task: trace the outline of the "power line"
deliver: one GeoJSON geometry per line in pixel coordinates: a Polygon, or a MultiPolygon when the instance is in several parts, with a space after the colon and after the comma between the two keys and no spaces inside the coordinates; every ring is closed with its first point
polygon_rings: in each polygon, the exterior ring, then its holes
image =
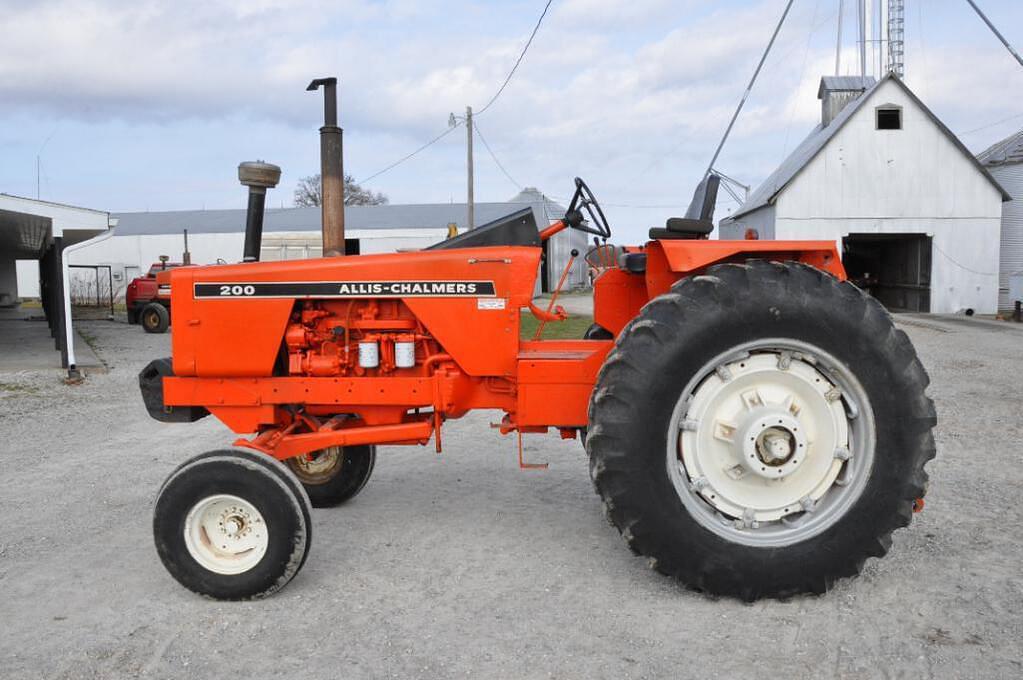
{"type": "MultiPolygon", "coordinates": [[[[809,30],[800,73],[799,85],[801,85],[805,77],[809,53],[813,37],[817,29],[816,22],[819,9],[819,0],[815,0],[813,12],[810,21],[810,30],[809,30]]],[[[787,157],[791,129],[797,106],[794,100],[789,108],[789,114],[785,130],[785,138],[782,157],[787,157]]],[[[841,15],[839,15],[839,21],[841,21],[841,15]]],[[[837,60],[836,58],[836,72],[837,70],[837,60]]]]}
{"type": "MultiPolygon", "coordinates": [[[[705,175],[709,173],[731,131],[735,121],[749,96],[756,79],[766,60],[781,28],[794,2],[789,0],[770,40],[750,81],[717,149],[705,175]]],[[[638,173],[632,176],[625,184],[630,186],[650,171],[665,158],[673,154],[689,140],[681,139],[666,150],[659,151],[653,155],[653,159],[638,173]]],[[[775,60],[777,62],[782,62],[797,49],[798,45],[792,47],[775,60]]],[[[812,28],[813,33],[835,16],[833,12],[812,28]]],[[[815,14],[818,8],[815,3],[815,14]]]]}
{"type": "Polygon", "coordinates": [[[963,270],[979,275],[997,277],[999,272],[984,272],[973,269],[964,265],[956,260],[943,250],[932,240],[933,247],[948,260],[963,270]]]}
{"type": "Polygon", "coordinates": [[[553,0],[548,0],[540,16],[519,56],[511,70],[498,90],[488,102],[488,103],[476,112],[476,116],[484,113],[498,98],[507,86],[523,59],[539,29],[546,15],[553,0]]]}
{"type": "MultiPolygon", "coordinates": [[[[476,111],[474,115],[479,115],[488,109],[504,91],[519,66],[532,43],[553,1],[548,0],[527,41],[515,63],[500,87],[484,107],[476,111]]],[[[378,171],[358,181],[361,183],[365,183],[387,172],[405,162],[451,133],[460,123],[456,124],[450,127],[410,153],[378,171]]],[[[488,151],[502,171],[514,184],[518,185],[503,168],[490,149],[481,133],[480,135],[488,151]]],[[[479,128],[474,126],[478,134],[479,128]]]]}
{"type": "Polygon", "coordinates": [[[461,123],[457,121],[454,125],[447,128],[441,133],[405,156],[369,176],[360,179],[359,183],[365,183],[385,173],[403,163],[440,140],[455,130],[461,123]]]}
{"type": "MultiPolygon", "coordinates": [[[[637,209],[676,209],[681,206],[676,202],[661,204],[639,204],[629,203],[611,202],[600,200],[598,204],[602,207],[628,208],[637,209]]],[[[572,200],[568,197],[549,194],[545,194],[546,197],[566,203],[572,200]]]]}
{"type": "Polygon", "coordinates": [[[1004,123],[1023,117],[1023,112],[989,124],[960,133],[959,136],[963,136],[991,128],[1004,123]]]}
{"type": "Polygon", "coordinates": [[[488,153],[498,167],[507,179],[521,191],[524,187],[512,177],[496,156],[479,128],[477,123],[474,120],[473,126],[488,153]]]}

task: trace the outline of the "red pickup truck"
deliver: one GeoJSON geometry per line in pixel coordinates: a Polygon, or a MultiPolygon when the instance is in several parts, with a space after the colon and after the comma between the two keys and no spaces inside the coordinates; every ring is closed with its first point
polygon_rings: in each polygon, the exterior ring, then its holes
{"type": "Polygon", "coordinates": [[[146,275],[135,278],[128,285],[126,291],[126,302],[128,322],[132,324],[140,323],[147,333],[165,333],[171,324],[170,309],[170,295],[169,286],[160,286],[157,281],[157,274],[167,269],[184,266],[182,263],[161,262],[152,265],[146,275]]]}

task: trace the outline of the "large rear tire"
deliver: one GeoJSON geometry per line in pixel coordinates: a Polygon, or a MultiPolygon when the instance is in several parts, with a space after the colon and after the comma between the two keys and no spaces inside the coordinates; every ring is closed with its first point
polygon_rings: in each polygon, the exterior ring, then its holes
{"type": "Polygon", "coordinates": [[[199,594],[222,600],[256,599],[268,596],[284,586],[298,573],[308,556],[311,534],[310,504],[301,486],[281,463],[263,454],[240,450],[224,450],[205,453],[185,463],[170,475],[158,494],[153,517],[154,538],[158,554],[170,574],[185,587],[199,594]]]}
{"type": "Polygon", "coordinates": [[[934,456],[934,408],[924,392],[929,380],[909,340],[880,305],[852,285],[803,264],[754,262],[713,266],[704,275],[684,279],[653,301],[623,330],[599,375],[590,404],[587,449],[591,458],[591,475],[609,518],[636,553],[650,557],[652,566],[695,589],[746,600],[827,591],[838,578],[858,574],[867,557],[882,557],[891,545],[891,532],[910,523],[914,501],[925,493],[925,463],[934,456]]]}
{"type": "Polygon", "coordinates": [[[305,455],[287,459],[285,463],[304,488],[314,508],[334,507],[351,499],[363,489],[371,476],[375,463],[376,447],[371,445],[348,447],[331,447],[305,455]]]}

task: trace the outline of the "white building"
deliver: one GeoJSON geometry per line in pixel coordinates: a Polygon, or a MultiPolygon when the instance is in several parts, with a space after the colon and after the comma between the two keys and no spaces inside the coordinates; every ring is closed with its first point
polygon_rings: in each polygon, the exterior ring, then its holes
{"type": "MultiPolygon", "coordinates": [[[[165,255],[173,262],[181,261],[185,249],[184,232],[188,230],[188,247],[193,264],[241,261],[246,214],[244,209],[122,213],[113,215],[117,225],[111,238],[74,254],[69,261],[73,264],[110,266],[115,298],[120,298],[127,283],[165,255]]],[[[465,203],[405,205],[346,206],[346,245],[351,255],[416,250],[447,238],[450,225],[463,232],[467,213],[465,203]]],[[[280,260],[321,256],[321,209],[315,208],[268,209],[265,213],[261,260],[280,260]]],[[[509,202],[475,203],[475,221],[477,226],[502,218],[523,208],[531,208],[539,229],[564,216],[565,209],[545,198],[536,189],[527,189],[509,202]]],[[[537,290],[550,290],[556,285],[574,246],[583,254],[586,248],[586,235],[576,231],[565,231],[556,235],[546,249],[548,253],[537,290]]],[[[29,263],[18,263],[18,289],[21,297],[38,297],[38,271],[29,263]]],[[[587,285],[586,264],[578,257],[565,284],[565,290],[587,285]]],[[[91,290],[88,284],[97,276],[93,270],[76,270],[72,290],[91,290]]],[[[107,291],[107,270],[103,268],[101,291],[107,291]]]]}
{"type": "Polygon", "coordinates": [[[751,229],[762,239],[811,239],[836,241],[850,277],[892,309],[952,313],[971,309],[978,313],[995,313],[998,299],[999,233],[1003,204],[1010,196],[967,149],[900,79],[890,74],[878,82],[858,77],[824,77],[817,96],[822,102],[822,122],[720,228],[721,238],[742,238],[751,229]]]}
{"type": "Polygon", "coordinates": [[[20,297],[26,297],[22,279],[31,283],[32,297],[40,298],[48,328],[29,341],[45,345],[52,339],[55,350],[59,350],[61,363],[73,373],[76,369],[74,333],[69,291],[71,271],[67,265],[78,250],[86,248],[94,241],[105,238],[114,222],[106,212],[52,202],[0,194],[0,313],[0,346],[15,342],[24,342],[27,336],[12,327],[11,323],[24,327],[16,310],[20,297]]]}
{"type": "Polygon", "coordinates": [[[1013,308],[1015,300],[1009,296],[1009,276],[1023,276],[1023,130],[1020,131],[993,145],[978,155],[978,159],[999,183],[1013,198],[1011,202],[1004,204],[1001,224],[999,278],[999,299],[998,306],[1000,311],[1009,311],[1013,308]]]}

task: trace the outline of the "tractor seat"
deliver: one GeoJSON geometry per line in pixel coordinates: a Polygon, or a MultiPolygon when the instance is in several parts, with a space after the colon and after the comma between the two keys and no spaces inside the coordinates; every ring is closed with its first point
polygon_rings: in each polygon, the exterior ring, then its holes
{"type": "Polygon", "coordinates": [[[714,228],[713,221],[709,220],[681,218],[676,218],[667,219],[665,228],[653,228],[649,230],[649,239],[654,240],[679,239],[700,239],[707,238],[714,228]]]}
{"type": "Polygon", "coordinates": [[[669,218],[666,222],[665,228],[654,228],[649,231],[650,240],[683,239],[707,239],[714,228],[713,217],[717,194],[721,178],[716,173],[708,172],[707,176],[698,185],[684,218],[669,218]]]}

